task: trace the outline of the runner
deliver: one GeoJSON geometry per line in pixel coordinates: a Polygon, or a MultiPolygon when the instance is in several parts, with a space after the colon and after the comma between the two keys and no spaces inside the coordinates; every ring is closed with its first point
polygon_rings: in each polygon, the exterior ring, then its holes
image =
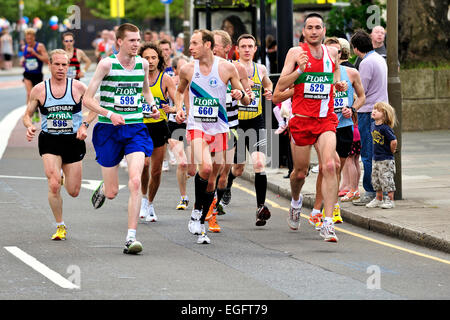
{"type": "Polygon", "coordinates": [[[140,36],[138,27],[128,23],[124,23],[117,30],[117,43],[120,49],[117,55],[112,55],[100,61],[86,92],[85,99],[85,106],[100,115],[94,130],[92,139],[97,156],[96,160],[101,165],[103,181],[95,191],[91,199],[95,209],[101,208],[106,198],[114,199],[118,192],[118,165],[125,154],[127,160],[129,180],[128,185],[130,192],[128,204],[128,231],[125,246],[124,253],[135,254],[142,251],[142,244],[136,240],[136,233],[141,203],[141,177],[146,156],[151,156],[153,149],[153,144],[143,120],[142,107],[138,104],[142,93],[153,109],[153,118],[159,118],[159,112],[155,105],[148,83],[148,62],[137,55],[140,44],[140,36]],[[94,97],[96,91],[100,86],[100,104],[94,97]]]}
{"type": "Polygon", "coordinates": [[[86,85],[76,80],[68,79],[66,75],[69,64],[69,57],[63,49],[57,49],[50,52],[50,65],[51,78],[38,84],[31,90],[30,97],[22,122],[27,129],[26,138],[31,142],[36,134],[37,128],[33,125],[31,117],[37,109],[42,115],[41,130],[38,137],[38,146],[43,162],[48,184],[48,201],[56,222],[57,229],[51,240],[65,240],[67,235],[67,228],[63,220],[63,201],[60,193],[61,187],[61,169],[64,173],[65,179],[64,187],[70,196],[77,197],[81,188],[82,168],[82,161],[86,152],[85,141],[89,124],[96,117],[96,113],[90,113],[88,121],[83,122],[82,111],[82,98],[86,90],[86,85]]]}
{"type": "MultiPolygon", "coordinates": [[[[191,153],[186,140],[186,124],[187,120],[180,124],[177,123],[175,113],[169,114],[168,123],[170,134],[168,141],[170,147],[176,159],[177,166],[177,170],[176,174],[181,197],[180,201],[176,207],[177,210],[184,210],[188,208],[189,200],[186,190],[186,182],[188,177],[195,176],[196,172],[196,166],[190,158],[191,153]]],[[[179,71],[185,64],[189,63],[189,58],[183,55],[179,55],[173,59],[172,64],[175,73],[174,80],[176,87],[179,83],[179,71]]],[[[185,90],[183,106],[183,111],[186,112],[185,105],[188,105],[189,97],[185,90]]]]}
{"type": "Polygon", "coordinates": [[[337,200],[337,184],[336,169],[339,164],[336,158],[336,128],[338,120],[333,107],[334,103],[333,94],[334,86],[339,91],[347,91],[347,83],[339,82],[340,78],[339,68],[335,68],[338,57],[338,49],[331,47],[327,48],[322,42],[325,36],[326,30],[322,16],[316,13],[311,13],[305,19],[305,24],[303,29],[304,43],[297,47],[291,48],[288,52],[277,87],[282,92],[294,83],[294,95],[292,101],[292,109],[293,117],[288,121],[291,134],[291,146],[294,169],[290,176],[292,201],[288,221],[289,227],[295,230],[299,228],[302,203],[301,189],[304,183],[309,167],[311,146],[317,143],[317,148],[319,152],[319,159],[323,174],[322,193],[324,197],[324,212],[325,218],[320,233],[325,241],[337,242],[333,221],[333,208],[337,200]]]}
{"type": "Polygon", "coordinates": [[[74,39],[74,34],[70,32],[67,32],[62,35],[62,39],[65,51],[66,51],[69,57],[70,61],[69,67],[67,75],[68,78],[74,78],[78,80],[82,78],[85,74],[89,68],[92,62],[83,50],[74,47],[75,40],[74,39]],[[84,61],[85,65],[84,70],[81,70],[80,64],[84,61]]]}
{"type": "Polygon", "coordinates": [[[256,97],[249,106],[239,105],[239,129],[243,130],[241,141],[238,145],[238,151],[235,156],[235,164],[229,174],[229,180],[226,197],[231,198],[231,187],[233,180],[237,177],[242,175],[245,167],[246,149],[250,153],[255,175],[254,182],[257,206],[256,215],[256,226],[264,226],[271,215],[270,211],[265,204],[267,187],[267,177],[265,172],[267,136],[264,119],[262,114],[263,108],[263,104],[262,99],[272,100],[272,95],[273,85],[268,76],[267,70],[264,65],[253,62],[254,56],[257,50],[256,40],[251,34],[243,34],[238,39],[237,43],[239,55],[239,61],[243,64],[246,69],[252,91],[256,97]],[[239,146],[243,146],[242,141],[244,141],[245,149],[240,150],[239,146]]]}
{"type": "Polygon", "coordinates": [[[160,117],[156,119],[152,118],[149,107],[144,98],[142,102],[143,120],[146,125],[153,142],[153,151],[151,158],[146,157],[141,179],[143,183],[141,187],[144,198],[141,203],[140,218],[142,222],[157,222],[157,217],[153,205],[153,201],[155,197],[161,181],[162,165],[166,149],[166,144],[170,135],[167,123],[167,114],[175,112],[175,108],[168,105],[168,96],[174,98],[175,90],[175,86],[170,76],[164,72],[164,60],[161,51],[158,46],[152,43],[146,43],[139,49],[139,55],[147,61],[149,65],[148,81],[150,85],[150,89],[160,113],[160,117]],[[151,174],[148,173],[151,162],[151,174]],[[144,197],[148,193],[148,198],[144,197]]]}
{"type": "MultiPolygon", "coordinates": [[[[23,52],[22,64],[25,70],[23,74],[24,79],[23,80],[26,89],[27,95],[27,105],[28,105],[32,88],[39,83],[43,81],[43,70],[42,70],[44,63],[48,63],[48,54],[45,45],[36,41],[35,34],[36,36],[36,32],[33,28],[29,28],[25,30],[25,41],[26,43],[23,52]]],[[[39,112],[36,111],[32,119],[34,123],[39,122],[39,112]]]]}
{"type": "MultiPolygon", "coordinates": [[[[217,182],[216,195],[206,219],[209,224],[209,231],[214,232],[220,232],[221,229],[217,222],[217,214],[225,214],[221,202],[227,186],[229,172],[230,172],[234,159],[234,154],[238,139],[238,135],[237,130],[239,122],[238,117],[238,105],[237,100],[232,99],[231,94],[231,84],[228,82],[226,103],[228,122],[230,131],[228,135],[228,148],[226,152],[226,159],[224,167],[220,174],[217,182]]],[[[214,47],[213,51],[214,55],[226,59],[231,48],[232,44],[231,38],[227,32],[223,30],[214,30],[214,47]]],[[[237,61],[232,61],[237,70],[241,83],[249,96],[253,96],[250,88],[246,70],[244,66],[237,61]]]]}
{"type": "Polygon", "coordinates": [[[211,243],[206,233],[204,221],[214,197],[215,183],[217,175],[224,162],[225,153],[227,146],[228,120],[225,107],[226,99],[227,84],[230,80],[233,88],[231,94],[233,98],[243,100],[244,104],[250,102],[250,98],[244,92],[235,67],[230,62],[213,56],[214,36],[210,30],[195,30],[190,41],[190,52],[195,60],[182,67],[180,71],[180,83],[176,92],[175,103],[177,114],[176,118],[178,123],[182,123],[188,113],[187,132],[187,137],[190,143],[195,163],[199,165],[199,170],[195,177],[195,203],[188,226],[190,232],[199,235],[196,243],[211,243]],[[189,85],[189,109],[184,112],[182,108],[183,94],[189,85]]]}

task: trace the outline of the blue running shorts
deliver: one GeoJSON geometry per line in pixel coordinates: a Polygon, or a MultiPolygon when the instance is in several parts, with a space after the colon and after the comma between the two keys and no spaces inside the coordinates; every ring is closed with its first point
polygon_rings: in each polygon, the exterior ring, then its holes
{"type": "Polygon", "coordinates": [[[146,157],[150,157],[153,151],[153,142],[148,132],[146,125],[142,123],[130,124],[118,126],[115,126],[111,124],[97,123],[94,128],[92,141],[96,152],[96,159],[99,164],[104,167],[113,167],[119,164],[125,155],[135,152],[144,152],[146,157]]]}

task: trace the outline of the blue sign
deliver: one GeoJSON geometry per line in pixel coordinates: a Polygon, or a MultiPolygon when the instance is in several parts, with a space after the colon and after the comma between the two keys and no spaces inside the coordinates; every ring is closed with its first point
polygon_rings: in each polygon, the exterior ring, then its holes
{"type": "Polygon", "coordinates": [[[171,4],[173,1],[174,0],[160,0],[162,4],[171,4]]]}

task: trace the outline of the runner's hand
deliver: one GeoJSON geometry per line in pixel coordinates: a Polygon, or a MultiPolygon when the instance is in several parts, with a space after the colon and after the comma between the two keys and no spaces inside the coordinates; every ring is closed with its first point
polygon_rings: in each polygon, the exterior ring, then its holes
{"type": "Polygon", "coordinates": [[[82,124],[79,128],[77,132],[76,138],[79,140],[85,140],[87,137],[87,130],[86,126],[82,124]]]}
{"type": "Polygon", "coordinates": [[[153,107],[152,110],[153,111],[151,115],[152,118],[154,119],[158,119],[160,116],[160,112],[158,108],[157,107],[153,107]]]}
{"type": "Polygon", "coordinates": [[[234,90],[231,90],[231,97],[236,100],[241,100],[243,97],[241,90],[236,89],[232,89],[234,90]]]}
{"type": "Polygon", "coordinates": [[[177,118],[175,118],[178,124],[180,124],[184,122],[186,118],[185,112],[182,110],[181,110],[177,112],[176,117],[177,118]]]}
{"type": "Polygon", "coordinates": [[[350,118],[352,115],[352,111],[351,109],[347,107],[343,107],[342,110],[342,115],[346,118],[350,118]]]}
{"type": "Polygon", "coordinates": [[[299,67],[302,72],[305,70],[307,62],[308,62],[308,56],[306,52],[304,50],[303,52],[299,54],[296,61],[299,67]]]}
{"type": "Polygon", "coordinates": [[[272,100],[273,95],[272,91],[268,89],[264,89],[264,91],[263,95],[266,99],[267,100],[272,100]]]}
{"type": "Polygon", "coordinates": [[[347,91],[348,89],[348,85],[346,81],[340,81],[335,83],[335,87],[337,91],[347,91]]]}
{"type": "Polygon", "coordinates": [[[121,125],[125,125],[125,121],[123,117],[119,114],[115,113],[112,113],[110,120],[114,126],[121,125]]]}
{"type": "Polygon", "coordinates": [[[27,128],[27,130],[26,137],[29,142],[34,138],[36,131],[36,127],[32,125],[27,128]]]}
{"type": "Polygon", "coordinates": [[[161,103],[162,108],[165,113],[168,114],[172,112],[172,109],[169,104],[163,104],[161,103]]]}

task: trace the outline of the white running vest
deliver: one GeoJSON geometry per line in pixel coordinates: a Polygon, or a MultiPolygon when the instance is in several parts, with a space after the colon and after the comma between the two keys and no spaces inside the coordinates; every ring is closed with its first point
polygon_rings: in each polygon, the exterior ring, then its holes
{"type": "Polygon", "coordinates": [[[226,101],[227,85],[221,79],[218,71],[218,67],[220,58],[214,56],[214,62],[210,73],[206,76],[201,73],[198,60],[194,60],[194,70],[189,89],[190,108],[188,117],[187,130],[200,130],[209,135],[215,135],[219,133],[229,132],[229,128],[226,107],[226,101]]]}

